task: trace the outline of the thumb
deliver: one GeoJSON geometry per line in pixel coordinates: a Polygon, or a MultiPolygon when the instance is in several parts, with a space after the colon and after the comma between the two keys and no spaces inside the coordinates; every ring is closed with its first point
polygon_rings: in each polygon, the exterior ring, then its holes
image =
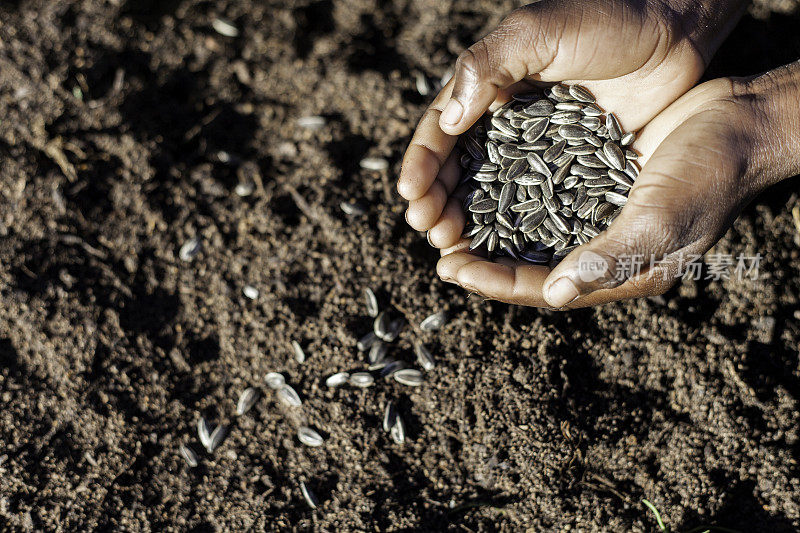
{"type": "Polygon", "coordinates": [[[452,94],[440,117],[440,127],[446,134],[459,135],[463,133],[483,115],[498,95],[498,91],[520,81],[526,76],[543,70],[552,60],[552,55],[540,50],[545,44],[544,36],[540,34],[534,13],[528,9],[522,8],[513,12],[491,33],[460,54],[456,62],[452,94]]]}

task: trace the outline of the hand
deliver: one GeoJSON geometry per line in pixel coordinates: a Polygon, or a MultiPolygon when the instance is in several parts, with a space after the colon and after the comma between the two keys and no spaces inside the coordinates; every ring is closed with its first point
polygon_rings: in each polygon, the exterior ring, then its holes
{"type": "Polygon", "coordinates": [[[458,242],[459,211],[456,198],[445,205],[458,180],[459,170],[456,157],[451,155],[457,136],[463,132],[496,101],[503,102],[521,80],[566,81],[582,84],[592,91],[603,106],[614,111],[626,131],[636,131],[697,82],[710,57],[743,10],[744,0],[560,0],[545,0],[514,11],[497,29],[463,53],[457,60],[455,76],[440,93],[422,118],[405,156],[398,184],[399,193],[410,202],[405,218],[418,231],[429,231],[429,242],[439,248],[449,248],[458,242]]]}
{"type": "Polygon", "coordinates": [[[800,62],[754,79],[718,79],[700,85],[675,102],[643,129],[638,146],[648,158],[619,217],[598,237],[571,252],[552,272],[546,267],[531,266],[504,259],[492,263],[470,254],[458,252],[444,256],[436,268],[441,276],[491,298],[518,304],[559,308],[595,305],[615,300],[663,293],[675,282],[682,258],[704,254],[724,233],[743,207],[763,189],[782,179],[800,173],[800,66],[800,62]],[[640,274],[618,277],[618,267],[625,258],[644,257],[644,264],[640,274]],[[596,280],[586,274],[586,257],[607,266],[596,280]],[[649,269],[651,258],[657,264],[649,269]]]}

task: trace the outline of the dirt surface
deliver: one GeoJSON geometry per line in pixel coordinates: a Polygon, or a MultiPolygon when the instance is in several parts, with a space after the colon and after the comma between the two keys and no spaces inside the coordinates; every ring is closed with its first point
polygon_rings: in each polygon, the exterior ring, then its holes
{"type": "MultiPolygon", "coordinates": [[[[279,530],[654,531],[655,522],[639,501],[649,498],[676,532],[709,523],[750,531],[784,532],[800,529],[800,415],[798,230],[792,219],[794,182],[759,197],[718,246],[716,251],[764,255],[758,281],[685,282],[663,297],[562,314],[481,301],[439,281],[433,270],[437,255],[403,220],[403,204],[392,188],[400,157],[425,103],[413,84],[416,70],[439,78],[461,50],[491,28],[514,6],[513,2],[334,0],[308,2],[198,1],[13,1],[0,2],[0,522],[0,530],[279,530]],[[393,356],[410,360],[413,339],[423,338],[440,362],[421,389],[382,381],[368,390],[325,388],[324,376],[363,366],[354,341],[371,328],[359,292],[368,285],[414,325],[433,310],[447,310],[451,321],[436,334],[408,328],[392,349],[393,356]],[[286,410],[268,390],[248,415],[234,417],[236,397],[246,386],[262,386],[269,370],[282,371],[304,400],[301,410],[286,410]],[[231,425],[230,434],[214,454],[201,453],[194,426],[199,416],[231,425]],[[395,397],[409,429],[405,446],[394,444],[380,427],[383,405],[395,397]],[[325,447],[305,448],[294,436],[299,424],[313,425],[326,437],[325,447]],[[357,164],[364,155],[389,158],[389,172],[362,171],[357,164]],[[191,263],[178,259],[180,245],[197,235],[203,248],[191,263]],[[321,113],[329,122],[317,132],[298,128],[296,118],[321,113]],[[233,21],[240,36],[224,37],[210,27],[217,16],[233,21]],[[200,454],[200,466],[190,469],[176,451],[183,442],[200,454]],[[366,215],[347,216],[338,207],[347,198],[366,205],[366,215]],[[299,494],[304,479],[322,502],[313,512],[299,494]],[[290,356],[290,340],[303,344],[309,359],[300,366],[290,356]],[[240,198],[233,189],[240,180],[257,183],[254,194],[240,198]],[[253,302],[242,295],[245,284],[261,291],[253,302]]],[[[796,2],[761,2],[723,47],[708,74],[751,74],[800,57],[796,2]]]]}

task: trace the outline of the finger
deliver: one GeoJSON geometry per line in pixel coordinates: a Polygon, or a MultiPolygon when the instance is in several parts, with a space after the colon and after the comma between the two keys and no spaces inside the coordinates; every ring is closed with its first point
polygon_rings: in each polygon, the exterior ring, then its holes
{"type": "Polygon", "coordinates": [[[515,261],[507,260],[500,262],[483,261],[471,261],[461,266],[456,273],[456,279],[458,283],[468,290],[480,293],[486,297],[513,304],[520,305],[542,307],[547,305],[542,294],[542,286],[550,271],[549,267],[523,264],[515,261]]]}
{"type": "Polygon", "coordinates": [[[454,245],[440,250],[440,255],[443,257],[451,254],[461,252],[470,253],[469,246],[471,242],[471,239],[462,238],[454,245]]]}
{"type": "Polygon", "coordinates": [[[406,217],[411,226],[421,231],[430,229],[440,217],[444,208],[447,199],[456,187],[460,179],[462,170],[459,164],[459,157],[454,153],[448,157],[437,178],[422,197],[416,200],[410,201],[406,217]]]}
{"type": "Polygon", "coordinates": [[[408,201],[421,198],[428,190],[439,173],[444,163],[455,145],[457,138],[443,132],[439,126],[439,118],[444,105],[450,97],[453,81],[451,80],[442,90],[421,118],[404,156],[397,187],[399,194],[408,201]]]}
{"type": "Polygon", "coordinates": [[[437,263],[436,270],[441,279],[453,283],[457,283],[456,276],[459,269],[465,265],[475,261],[484,261],[484,258],[474,254],[466,252],[456,252],[442,257],[437,263]]]}
{"type": "Polygon", "coordinates": [[[498,91],[523,79],[526,75],[538,72],[546,67],[552,59],[554,52],[545,54],[536,52],[544,44],[539,36],[540,29],[528,10],[517,10],[502,22],[495,30],[463,52],[457,60],[453,79],[454,83],[452,96],[444,108],[439,121],[441,130],[451,135],[458,135],[463,133],[484,113],[498,96],[498,91]]]}
{"type": "Polygon", "coordinates": [[[432,246],[442,249],[451,247],[458,243],[465,228],[466,220],[462,205],[464,199],[469,189],[464,186],[449,198],[440,217],[428,233],[428,239],[432,246]]]}

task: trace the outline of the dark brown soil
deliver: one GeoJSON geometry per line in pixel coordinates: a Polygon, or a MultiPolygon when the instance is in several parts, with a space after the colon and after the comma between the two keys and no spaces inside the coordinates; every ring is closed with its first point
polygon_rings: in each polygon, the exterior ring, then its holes
{"type": "MultiPolygon", "coordinates": [[[[161,0],[5,1],[0,9],[0,530],[280,530],[653,531],[656,523],[639,501],[649,498],[676,531],[710,523],[749,531],[796,531],[800,526],[800,414],[798,231],[790,211],[799,204],[790,183],[759,198],[723,240],[718,251],[764,255],[759,282],[686,282],[663,297],[562,314],[481,301],[439,281],[433,270],[437,255],[403,220],[404,205],[392,187],[403,149],[426,102],[413,89],[416,69],[440,77],[461,50],[503,18],[514,2],[335,0],[285,2],[161,0]],[[440,363],[420,390],[382,382],[369,390],[326,389],[324,376],[361,365],[354,341],[370,327],[359,293],[366,285],[414,324],[433,310],[446,309],[453,318],[438,334],[405,331],[393,352],[410,360],[411,340],[422,335],[440,363]],[[268,392],[245,417],[233,417],[236,396],[271,370],[282,370],[306,401],[299,413],[288,412],[268,392]],[[222,447],[191,470],[176,453],[181,442],[200,452],[194,425],[200,415],[233,425],[222,447]],[[384,403],[397,397],[410,434],[405,446],[394,445],[379,426],[384,403]],[[328,443],[315,449],[300,446],[293,432],[303,422],[320,429],[328,443]],[[177,259],[179,246],[196,234],[204,249],[190,264],[177,259]],[[296,129],[295,118],[319,113],[330,123],[318,132],[296,129]],[[390,173],[363,171],[357,162],[366,155],[389,158],[390,173]],[[218,15],[233,20],[242,34],[223,38],[209,26],[218,15]],[[240,177],[261,179],[256,194],[243,199],[232,192],[240,177]],[[337,206],[350,197],[367,205],[367,215],[348,217],[337,206]],[[323,502],[311,511],[298,492],[304,479],[323,502]],[[300,340],[310,357],[300,366],[290,357],[289,340],[300,340]],[[261,290],[256,302],[241,295],[246,283],[261,290]],[[221,163],[220,150],[234,157],[221,163]]],[[[757,18],[747,16],[710,69],[710,75],[753,73],[800,57],[799,20],[792,2],[761,3],[757,18]]]]}

